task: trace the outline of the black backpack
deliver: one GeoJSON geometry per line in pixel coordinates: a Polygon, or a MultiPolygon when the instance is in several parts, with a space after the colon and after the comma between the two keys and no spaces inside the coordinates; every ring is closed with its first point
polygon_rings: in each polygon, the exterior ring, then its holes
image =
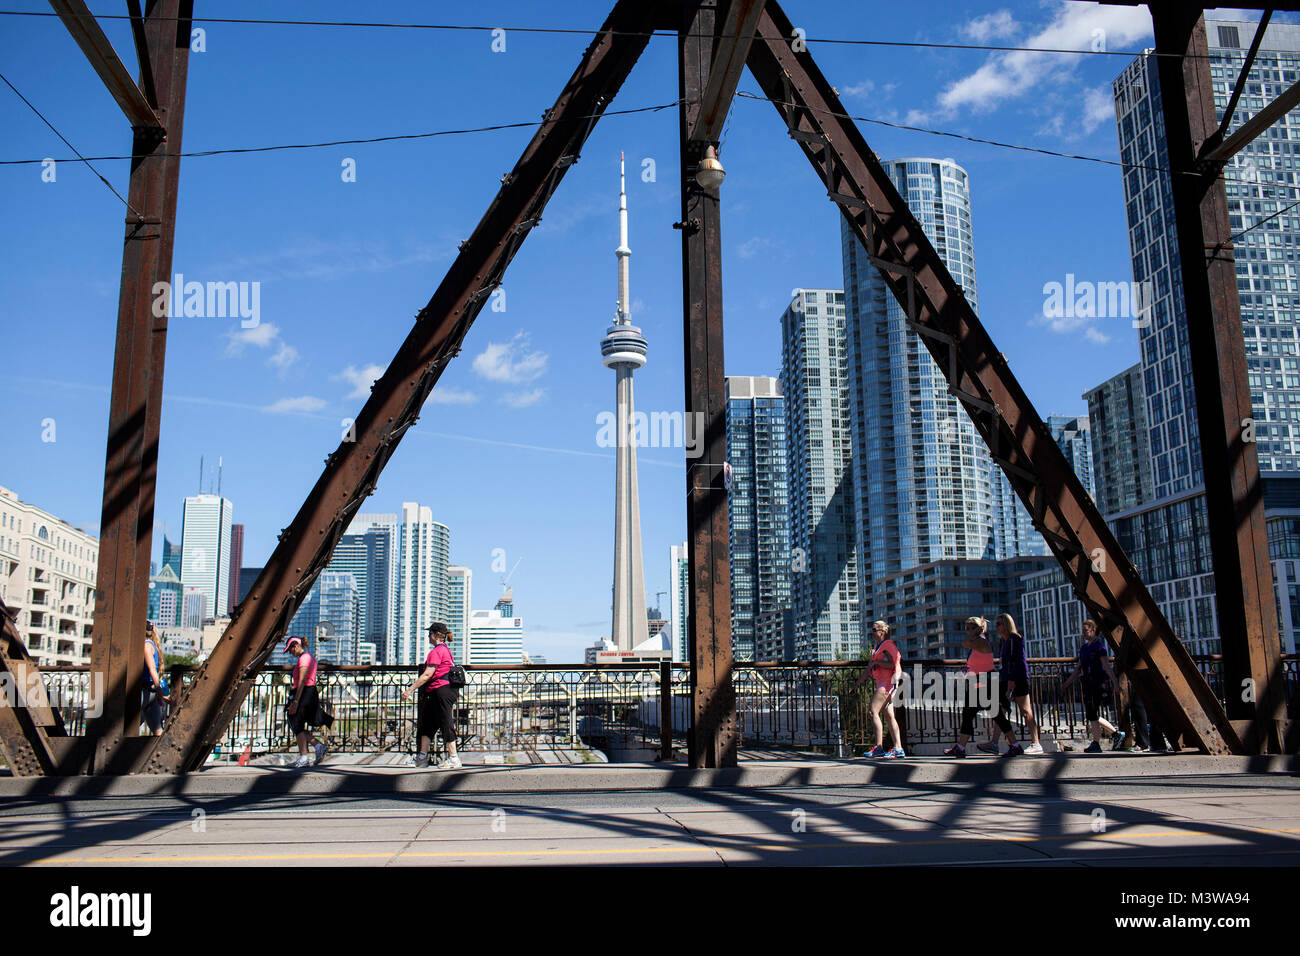
{"type": "Polygon", "coordinates": [[[462,665],[454,664],[444,677],[450,686],[458,689],[465,686],[467,682],[465,669],[462,665]]]}

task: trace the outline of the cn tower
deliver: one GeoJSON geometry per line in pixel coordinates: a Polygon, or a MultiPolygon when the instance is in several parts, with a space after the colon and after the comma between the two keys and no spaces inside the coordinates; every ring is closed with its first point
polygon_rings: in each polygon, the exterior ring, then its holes
{"type": "Polygon", "coordinates": [[[630,651],[649,638],[643,569],[636,452],[632,426],[634,409],[633,390],[633,371],[645,365],[648,344],[640,329],[630,323],[628,219],[624,178],[624,160],[620,153],[619,245],[616,250],[618,262],[618,297],[616,322],[608,328],[601,343],[602,363],[615,371],[617,414],[614,565],[612,623],[611,639],[618,651],[630,651]]]}

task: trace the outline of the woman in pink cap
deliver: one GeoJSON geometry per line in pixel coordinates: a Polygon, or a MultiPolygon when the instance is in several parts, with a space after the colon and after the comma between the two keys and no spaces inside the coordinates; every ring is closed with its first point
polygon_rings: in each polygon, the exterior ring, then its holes
{"type": "Polygon", "coordinates": [[[875,690],[869,705],[869,714],[873,724],[878,744],[867,756],[895,759],[907,756],[901,745],[902,738],[894,711],[894,700],[900,685],[902,676],[901,655],[894,641],[889,638],[890,628],[885,621],[875,621],[871,626],[872,637],[878,642],[870,658],[869,670],[862,675],[854,686],[854,691],[869,674],[875,679],[875,690]],[[883,745],[882,709],[889,724],[893,745],[891,749],[886,749],[883,745]]]}
{"type": "Polygon", "coordinates": [[[317,664],[313,655],[307,651],[301,638],[291,637],[287,640],[284,650],[298,658],[292,673],[292,693],[287,709],[289,725],[297,740],[300,756],[290,767],[299,768],[308,766],[312,762],[308,747],[314,745],[316,765],[321,762],[328,750],[327,745],[316,739],[307,725],[315,719],[318,702],[317,679],[317,664]]]}

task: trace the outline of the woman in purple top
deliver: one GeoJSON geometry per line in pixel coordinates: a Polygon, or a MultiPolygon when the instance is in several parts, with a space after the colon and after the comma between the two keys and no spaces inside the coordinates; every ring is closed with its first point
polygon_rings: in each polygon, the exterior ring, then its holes
{"type": "Polygon", "coordinates": [[[447,750],[447,758],[437,766],[441,770],[461,769],[462,763],[457,753],[456,736],[454,725],[454,706],[458,697],[458,690],[450,685],[446,676],[455,663],[446,642],[451,636],[449,628],[444,623],[436,622],[429,626],[429,635],[433,645],[426,659],[424,669],[416,681],[401,694],[402,700],[407,700],[412,692],[419,691],[418,722],[419,749],[415,759],[416,767],[428,766],[430,749],[434,733],[440,730],[447,750]]]}
{"type": "Polygon", "coordinates": [[[1000,692],[1003,706],[1009,711],[1010,701],[1014,700],[1020,711],[1025,727],[1033,740],[1025,749],[1014,741],[1003,756],[1012,757],[1025,753],[1032,754],[1042,754],[1038,726],[1034,717],[1029,695],[1029,680],[1023,635],[1018,632],[1014,619],[1008,613],[1002,613],[996,619],[996,627],[1001,639],[1000,672],[1000,692]]]}

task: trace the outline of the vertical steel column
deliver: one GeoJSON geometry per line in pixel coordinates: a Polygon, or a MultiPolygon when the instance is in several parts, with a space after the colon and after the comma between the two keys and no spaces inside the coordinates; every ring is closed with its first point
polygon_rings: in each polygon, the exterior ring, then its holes
{"type": "Polygon", "coordinates": [[[1281,653],[1256,444],[1241,437],[1253,417],[1226,193],[1216,164],[1199,161],[1205,143],[1219,130],[1202,8],[1168,1],[1151,5],[1156,42],[1157,64],[1172,181],[1188,344],[1196,392],[1197,414],[1216,591],[1217,619],[1225,667],[1225,692],[1228,718],[1252,723],[1237,729],[1247,750],[1279,752],[1281,745],[1281,653]]]}
{"type": "Polygon", "coordinates": [[[693,768],[736,765],[735,704],[732,676],[727,498],[721,469],[726,455],[719,194],[699,187],[694,174],[707,143],[691,140],[711,71],[716,40],[722,20],[718,12],[719,0],[704,0],[685,9],[679,31],[679,78],[681,145],[685,381],[687,417],[703,414],[705,442],[702,456],[687,463],[687,496],[690,658],[694,710],[688,757],[693,768]]]}
{"type": "Polygon", "coordinates": [[[144,624],[146,620],[167,318],[153,316],[154,283],[170,281],[193,0],[153,0],[145,11],[145,29],[148,61],[140,66],[159,98],[156,108],[166,133],[162,136],[149,128],[135,128],[128,202],[134,211],[127,214],[106,459],[91,672],[105,674],[104,714],[88,728],[95,741],[95,771],[108,770],[123,737],[136,736],[139,727],[144,624]]]}

